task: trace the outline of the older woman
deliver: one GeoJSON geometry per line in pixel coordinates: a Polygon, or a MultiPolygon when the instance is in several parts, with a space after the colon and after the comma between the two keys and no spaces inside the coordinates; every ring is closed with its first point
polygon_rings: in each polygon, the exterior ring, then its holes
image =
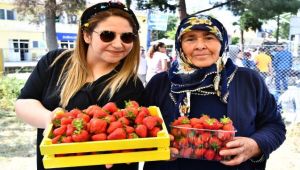
{"type": "Polygon", "coordinates": [[[286,130],[280,114],[277,110],[275,99],[269,92],[263,80],[258,73],[250,69],[237,67],[231,60],[224,55],[228,44],[228,38],[226,30],[219,21],[209,16],[196,14],[189,16],[181,21],[176,34],[176,39],[177,61],[173,63],[169,71],[158,74],[152,78],[145,89],[144,98],[145,104],[159,106],[167,125],[180,116],[186,116],[190,118],[199,117],[204,113],[210,116],[218,119],[224,116],[229,116],[232,120],[237,131],[235,138],[226,145],[228,149],[220,151],[220,155],[225,156],[232,156],[232,160],[218,162],[193,159],[183,159],[179,158],[173,161],[146,162],[143,170],[156,170],[160,169],[169,170],[186,170],[207,169],[216,169],[220,170],[237,169],[249,170],[256,169],[264,169],[267,160],[271,152],[275,150],[282,144],[285,139],[286,130]]]}

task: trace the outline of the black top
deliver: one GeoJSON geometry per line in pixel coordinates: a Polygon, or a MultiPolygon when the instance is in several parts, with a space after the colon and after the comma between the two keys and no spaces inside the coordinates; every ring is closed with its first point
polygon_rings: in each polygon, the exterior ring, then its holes
{"type": "MultiPolygon", "coordinates": [[[[49,110],[53,110],[58,107],[60,107],[59,103],[60,99],[59,95],[60,93],[57,84],[58,79],[64,63],[69,56],[70,58],[70,54],[68,54],[63,57],[52,67],[49,67],[54,60],[63,50],[56,50],[50,52],[41,58],[34,70],[28,79],[20,94],[19,99],[36,99],[40,101],[43,105],[43,106],[49,110]]],[[[107,74],[99,78],[90,85],[86,84],[71,98],[66,108],[68,110],[75,108],[84,109],[91,105],[96,104],[102,106],[107,103],[111,101],[116,103],[119,108],[123,108],[125,105],[124,101],[129,100],[138,100],[141,93],[144,88],[142,82],[138,79],[135,84],[133,78],[129,80],[127,84],[122,87],[109,101],[107,94],[98,100],[97,101],[98,97],[103,90],[107,84],[107,79],[108,79],[119,71],[121,64],[114,69],[114,70],[107,74]]],[[[42,132],[43,134],[44,129],[38,129],[37,134],[37,169],[40,170],[44,169],[42,161],[43,156],[41,156],[39,146],[41,142],[43,137],[42,132]]],[[[120,170],[130,169],[131,170],[138,169],[138,164],[134,163],[129,165],[125,164],[114,165],[111,169],[115,170],[119,169],[120,170]]],[[[71,168],[60,168],[63,169],[67,169],[88,170],[95,169],[99,170],[102,169],[106,169],[104,165],[100,166],[79,167],[71,168]]]]}

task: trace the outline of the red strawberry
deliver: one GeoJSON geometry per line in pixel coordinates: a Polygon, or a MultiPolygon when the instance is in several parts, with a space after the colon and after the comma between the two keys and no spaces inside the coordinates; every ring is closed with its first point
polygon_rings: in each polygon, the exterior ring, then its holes
{"type": "Polygon", "coordinates": [[[69,117],[63,117],[61,120],[61,125],[66,125],[71,124],[73,119],[69,117]]]}
{"type": "Polygon", "coordinates": [[[113,115],[106,115],[108,116],[104,117],[104,121],[105,120],[109,123],[113,122],[117,120],[115,116],[113,115]]]}
{"type": "Polygon", "coordinates": [[[174,126],[180,125],[183,124],[190,124],[190,120],[185,116],[180,116],[182,117],[177,117],[179,118],[175,120],[172,124],[174,126]]]}
{"type": "Polygon", "coordinates": [[[111,122],[108,128],[107,129],[107,133],[109,134],[113,132],[114,130],[118,128],[122,128],[123,126],[121,122],[119,121],[114,121],[116,122],[111,122]]]}
{"type": "Polygon", "coordinates": [[[118,109],[117,105],[113,102],[109,102],[105,104],[102,108],[103,109],[106,111],[110,113],[114,113],[114,112],[118,111],[118,109]]]}
{"type": "Polygon", "coordinates": [[[131,100],[127,102],[125,102],[125,108],[131,107],[136,108],[140,107],[139,106],[138,102],[131,100]]]}
{"type": "Polygon", "coordinates": [[[107,136],[105,133],[99,133],[101,134],[96,134],[91,137],[92,140],[95,141],[99,141],[106,140],[107,136]]]}
{"type": "Polygon", "coordinates": [[[225,141],[232,139],[234,136],[234,132],[232,131],[219,131],[218,133],[217,131],[217,136],[220,140],[225,141]]]}
{"type": "Polygon", "coordinates": [[[146,127],[150,130],[154,128],[158,123],[158,119],[156,117],[152,116],[148,116],[143,119],[143,124],[147,126],[146,127]]]}
{"type": "Polygon", "coordinates": [[[187,136],[191,130],[190,127],[191,129],[191,125],[189,124],[181,124],[177,126],[179,129],[182,136],[187,136]]]}
{"type": "Polygon", "coordinates": [[[210,132],[206,131],[204,132],[200,135],[202,139],[203,142],[208,142],[211,136],[210,132]]]}
{"type": "Polygon", "coordinates": [[[129,133],[128,135],[128,139],[132,139],[139,138],[139,136],[135,133],[129,133]]]}
{"type": "Polygon", "coordinates": [[[129,125],[130,123],[130,122],[126,117],[122,117],[117,120],[117,121],[121,122],[123,125],[129,125]]]}
{"type": "Polygon", "coordinates": [[[184,158],[191,158],[191,156],[193,153],[193,148],[189,147],[187,148],[185,148],[181,149],[181,156],[184,158]]]}
{"type": "Polygon", "coordinates": [[[89,133],[85,130],[81,130],[79,131],[75,131],[73,135],[72,136],[72,140],[75,142],[81,142],[88,141],[89,137],[89,133]]]}
{"type": "Polygon", "coordinates": [[[111,133],[108,135],[107,139],[110,140],[125,139],[126,139],[126,133],[124,129],[122,128],[118,128],[116,129],[111,133]]]}
{"type": "Polygon", "coordinates": [[[209,139],[209,144],[211,147],[212,148],[215,150],[221,149],[219,148],[222,146],[222,142],[220,141],[221,140],[216,137],[214,136],[209,139]]]}
{"type": "Polygon", "coordinates": [[[69,136],[71,136],[76,129],[72,124],[68,124],[70,125],[67,125],[66,135],[69,136]]]}
{"type": "Polygon", "coordinates": [[[135,119],[138,114],[138,108],[130,107],[131,108],[127,108],[123,109],[124,116],[129,119],[134,120],[135,120],[135,119]]]}
{"type": "Polygon", "coordinates": [[[123,117],[124,114],[122,110],[118,110],[120,111],[117,111],[111,114],[115,117],[117,118],[115,119],[118,119],[122,117],[123,117]]]}
{"type": "Polygon", "coordinates": [[[83,113],[79,113],[78,115],[77,113],[77,118],[82,118],[83,119],[85,123],[87,123],[91,120],[90,119],[89,115],[83,113]]]}
{"type": "Polygon", "coordinates": [[[107,122],[106,121],[102,119],[92,118],[90,122],[90,133],[94,133],[97,134],[106,132],[107,124],[107,122]]]}
{"type": "Polygon", "coordinates": [[[157,137],[157,133],[161,130],[159,127],[154,127],[154,128],[148,131],[149,132],[149,136],[152,137],[157,137]]]}
{"type": "Polygon", "coordinates": [[[52,144],[62,143],[61,142],[62,135],[59,135],[57,136],[53,138],[52,138],[51,142],[52,140],[52,144]]]}
{"type": "Polygon", "coordinates": [[[196,148],[194,152],[195,155],[197,159],[202,159],[206,151],[206,149],[204,148],[196,148]]]}
{"type": "Polygon", "coordinates": [[[132,133],[136,130],[133,128],[133,127],[125,125],[125,130],[127,134],[132,133]]]}
{"type": "Polygon", "coordinates": [[[143,138],[147,136],[147,127],[145,125],[141,124],[137,125],[137,127],[135,129],[135,131],[138,136],[143,138]]]}
{"type": "Polygon", "coordinates": [[[83,111],[91,117],[93,117],[95,113],[99,112],[100,109],[101,111],[101,107],[100,107],[97,105],[92,105],[90,106],[86,109],[83,111]]]}
{"type": "Polygon", "coordinates": [[[203,115],[198,119],[200,119],[200,123],[202,124],[207,120],[211,118],[207,115],[205,114],[201,114],[203,115]]]}
{"type": "Polygon", "coordinates": [[[53,135],[56,136],[61,135],[65,135],[66,134],[67,126],[68,125],[61,125],[63,126],[54,129],[53,131],[53,135]]]}
{"type": "Polygon", "coordinates": [[[205,152],[204,157],[206,160],[213,160],[215,156],[215,154],[216,154],[214,150],[210,149],[209,149],[205,152]]]}
{"type": "Polygon", "coordinates": [[[69,143],[73,142],[72,137],[70,136],[64,136],[63,138],[62,136],[61,142],[64,143],[69,143]]]}
{"type": "Polygon", "coordinates": [[[95,111],[93,115],[93,118],[103,118],[109,115],[104,109],[100,108],[100,109],[95,111]]]}
{"type": "Polygon", "coordinates": [[[205,129],[216,130],[220,128],[221,124],[218,120],[214,118],[209,118],[211,119],[207,119],[207,120],[203,122],[203,126],[205,129]]]}

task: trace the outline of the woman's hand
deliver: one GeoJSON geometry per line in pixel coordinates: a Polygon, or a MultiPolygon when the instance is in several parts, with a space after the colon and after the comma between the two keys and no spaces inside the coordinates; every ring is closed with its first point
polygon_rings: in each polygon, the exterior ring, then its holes
{"type": "Polygon", "coordinates": [[[113,165],[114,164],[107,164],[105,165],[106,169],[110,169],[113,165]]]}
{"type": "MultiPolygon", "coordinates": [[[[178,158],[174,156],[179,154],[179,152],[177,148],[176,148],[170,147],[170,160],[172,161],[177,159],[178,158]]],[[[170,134],[169,135],[171,144],[174,139],[174,136],[170,134]]]]}
{"type": "Polygon", "coordinates": [[[232,157],[232,159],[224,161],[221,161],[221,164],[222,163],[229,166],[233,166],[241,164],[243,162],[244,162],[253,157],[256,157],[260,155],[261,153],[261,151],[258,145],[255,140],[252,139],[247,137],[235,137],[234,139],[226,144],[226,147],[229,149],[221,150],[219,155],[227,157],[232,157]]]}

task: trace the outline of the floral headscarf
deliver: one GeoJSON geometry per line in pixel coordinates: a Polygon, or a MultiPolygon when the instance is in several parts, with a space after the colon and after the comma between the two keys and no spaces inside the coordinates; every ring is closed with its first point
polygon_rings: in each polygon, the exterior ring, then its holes
{"type": "Polygon", "coordinates": [[[176,34],[175,46],[177,55],[177,59],[172,65],[169,71],[169,78],[171,82],[171,96],[174,102],[179,109],[178,110],[181,115],[186,114],[188,115],[190,108],[190,94],[201,95],[215,95],[219,96],[222,102],[227,103],[227,99],[229,95],[228,87],[235,74],[237,68],[230,59],[225,56],[224,53],[228,46],[228,39],[227,32],[223,25],[217,20],[209,16],[199,14],[195,14],[187,17],[183,19],[178,27],[176,34]],[[207,31],[215,35],[219,40],[221,44],[220,57],[216,63],[208,67],[204,68],[199,68],[194,65],[187,58],[182,51],[181,42],[182,35],[193,30],[200,30],[207,31]]]}

